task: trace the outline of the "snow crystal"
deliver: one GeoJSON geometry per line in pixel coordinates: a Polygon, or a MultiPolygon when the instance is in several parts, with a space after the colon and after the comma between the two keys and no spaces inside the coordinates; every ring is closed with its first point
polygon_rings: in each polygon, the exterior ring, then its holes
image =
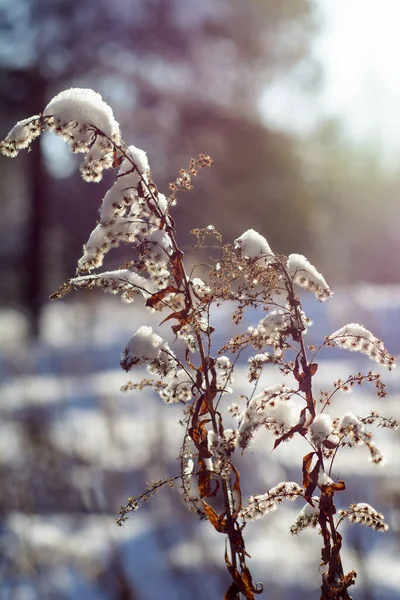
{"type": "Polygon", "coordinates": [[[173,249],[170,237],[165,231],[159,229],[154,231],[149,235],[147,241],[150,242],[146,253],[148,258],[152,259],[156,259],[158,263],[168,263],[170,255],[173,253],[173,249]]]}
{"type": "Polygon", "coordinates": [[[342,518],[346,518],[351,522],[363,524],[380,532],[384,532],[388,531],[389,527],[384,521],[384,515],[380,513],[370,505],[366,503],[360,503],[356,504],[352,504],[347,510],[340,509],[339,512],[342,518]]]}
{"type": "Polygon", "coordinates": [[[183,474],[187,476],[189,476],[193,473],[194,467],[194,462],[192,458],[185,455],[186,465],[183,470],[183,474]]]}
{"type": "Polygon", "coordinates": [[[160,193],[158,194],[157,203],[158,207],[160,210],[162,214],[165,214],[167,212],[168,206],[168,201],[165,195],[160,193]]]}
{"type": "Polygon", "coordinates": [[[227,356],[221,356],[216,359],[215,365],[217,374],[217,379],[216,384],[218,389],[226,393],[231,393],[233,392],[232,388],[227,385],[233,382],[232,371],[232,364],[230,360],[227,356]]]}
{"type": "Polygon", "coordinates": [[[84,252],[78,263],[78,269],[81,271],[88,271],[101,266],[105,255],[112,247],[116,247],[121,243],[138,243],[156,229],[156,225],[133,214],[129,214],[128,216],[118,215],[109,223],[99,223],[90,235],[88,241],[84,246],[84,252]]]}
{"type": "MultiPolygon", "coordinates": [[[[117,179],[114,184],[104,197],[100,209],[100,214],[101,222],[105,224],[110,222],[122,211],[126,211],[134,202],[137,197],[137,190],[139,183],[144,176],[141,170],[143,166],[146,172],[148,169],[147,156],[145,163],[142,159],[140,168],[134,169],[131,162],[127,159],[124,159],[119,170],[117,179]]],[[[144,152],[138,150],[135,146],[131,146],[127,149],[134,148],[139,152],[144,152]]]]}
{"type": "Polygon", "coordinates": [[[360,419],[359,419],[351,412],[347,412],[339,422],[339,432],[350,438],[354,444],[358,445],[361,444],[365,444],[368,448],[370,454],[369,458],[372,463],[382,465],[384,464],[384,456],[382,453],[373,441],[373,437],[371,432],[367,430],[365,426],[360,419]]]}

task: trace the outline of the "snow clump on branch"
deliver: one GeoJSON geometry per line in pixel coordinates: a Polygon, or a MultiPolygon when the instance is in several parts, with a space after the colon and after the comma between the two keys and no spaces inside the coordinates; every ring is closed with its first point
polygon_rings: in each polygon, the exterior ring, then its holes
{"type": "MultiPolygon", "coordinates": [[[[149,166],[146,153],[134,146],[129,146],[125,152],[126,156],[122,163],[118,173],[117,180],[104,197],[99,210],[101,224],[105,226],[116,221],[117,216],[126,213],[128,208],[132,206],[138,195],[137,189],[142,177],[147,181],[146,175],[149,170],[149,166]]],[[[133,216],[136,212],[131,210],[133,216]]]]}
{"type": "Polygon", "coordinates": [[[355,415],[350,411],[343,416],[338,425],[338,432],[341,437],[347,437],[355,445],[360,445],[364,444],[367,446],[370,453],[370,459],[372,463],[382,465],[384,462],[384,456],[382,453],[373,441],[373,436],[371,432],[367,430],[363,422],[355,415]]]}
{"type": "Polygon", "coordinates": [[[326,300],[332,296],[331,291],[323,276],[317,270],[308,260],[307,258],[299,254],[292,254],[288,256],[287,265],[288,274],[292,277],[293,282],[307,290],[312,292],[317,298],[320,301],[326,300]]]}
{"type": "Polygon", "coordinates": [[[313,504],[307,503],[302,509],[297,516],[295,520],[290,529],[290,531],[293,535],[297,534],[308,527],[312,527],[313,528],[317,526],[319,521],[319,499],[316,495],[312,497],[313,504]]]}
{"type": "Polygon", "coordinates": [[[81,173],[84,180],[97,182],[101,180],[103,170],[113,165],[113,142],[118,143],[120,139],[119,123],[115,120],[111,107],[102,99],[101,95],[91,89],[77,88],[71,88],[60,93],[51,100],[44,110],[43,116],[48,118],[48,124],[49,128],[68,142],[73,152],[83,153],[87,155],[81,167],[81,173]]]}
{"type": "Polygon", "coordinates": [[[280,348],[284,338],[291,325],[291,317],[290,313],[279,309],[269,312],[258,324],[256,328],[252,327],[247,328],[250,335],[250,339],[252,344],[255,349],[262,349],[268,345],[272,345],[273,347],[280,348]]]}
{"type": "Polygon", "coordinates": [[[322,413],[315,417],[309,428],[311,436],[311,440],[314,444],[319,445],[325,441],[331,434],[333,430],[333,425],[332,418],[328,414],[322,413]]]}
{"type": "Polygon", "coordinates": [[[163,376],[171,372],[176,365],[176,358],[166,342],[158,335],[154,333],[151,327],[145,326],[141,326],[128,342],[121,357],[121,365],[124,370],[129,371],[134,365],[146,364],[149,372],[163,376]]]}
{"type": "Polygon", "coordinates": [[[293,501],[303,496],[303,488],[295,482],[281,482],[263,495],[253,496],[250,497],[248,505],[241,510],[240,517],[245,521],[257,519],[268,513],[277,509],[278,504],[282,503],[285,499],[288,500],[293,501]]]}
{"type": "Polygon", "coordinates": [[[179,369],[174,375],[172,380],[168,384],[159,394],[166,404],[177,402],[187,402],[192,399],[193,395],[192,390],[195,382],[184,369],[179,369]]]}
{"type": "Polygon", "coordinates": [[[390,370],[395,366],[395,357],[389,354],[383,343],[368,330],[360,324],[354,323],[350,323],[331,334],[326,339],[328,345],[336,345],[342,348],[355,352],[359,352],[366,355],[376,362],[386,367],[390,370]]]}
{"type": "Polygon", "coordinates": [[[82,288],[91,289],[94,287],[98,287],[102,288],[104,292],[109,292],[113,294],[120,293],[122,298],[125,302],[130,303],[134,301],[135,296],[142,295],[146,300],[156,290],[155,285],[149,280],[127,269],[119,269],[121,270],[108,271],[98,274],[80,276],[70,279],[69,284],[76,288],[82,288]]]}
{"type": "Polygon", "coordinates": [[[102,177],[102,171],[113,166],[113,143],[120,143],[120,133],[119,124],[115,119],[111,107],[102,99],[101,95],[91,89],[77,88],[71,88],[61,92],[52,99],[45,108],[42,114],[33,116],[18,122],[0,144],[0,150],[4,155],[13,157],[17,155],[19,150],[28,147],[35,138],[39,136],[42,131],[49,129],[67,141],[70,146],[72,152],[87,154],[81,168],[82,177],[87,181],[100,181],[102,177]]]}
{"type": "Polygon", "coordinates": [[[352,522],[363,524],[379,532],[383,532],[388,531],[389,527],[384,521],[384,515],[380,513],[370,505],[366,503],[360,503],[356,504],[352,504],[347,510],[341,509],[339,511],[341,518],[345,518],[352,522]]]}
{"type": "Polygon", "coordinates": [[[294,404],[290,399],[292,391],[282,384],[280,384],[265,389],[265,390],[251,399],[240,420],[238,445],[243,449],[247,447],[253,438],[255,432],[259,427],[263,425],[275,435],[280,435],[292,427],[297,421],[294,404]]]}
{"type": "Polygon", "coordinates": [[[253,259],[257,258],[257,264],[261,266],[267,266],[274,257],[274,255],[266,239],[260,234],[254,230],[250,229],[243,233],[240,237],[235,240],[234,244],[236,249],[240,249],[241,255],[244,258],[253,259]]]}
{"type": "Polygon", "coordinates": [[[13,127],[4,140],[0,142],[0,151],[4,156],[11,157],[17,156],[19,150],[29,147],[32,141],[41,134],[40,115],[36,115],[20,121],[13,127]]]}

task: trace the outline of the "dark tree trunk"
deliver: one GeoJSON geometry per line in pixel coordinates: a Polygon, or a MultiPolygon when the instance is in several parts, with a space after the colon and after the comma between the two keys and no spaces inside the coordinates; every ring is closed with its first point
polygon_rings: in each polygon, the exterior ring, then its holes
{"type": "MultiPolygon", "coordinates": [[[[28,209],[27,236],[25,248],[24,267],[25,273],[23,294],[24,304],[28,311],[30,327],[30,333],[33,338],[38,338],[40,326],[40,310],[44,294],[44,281],[45,277],[44,266],[44,243],[46,227],[46,178],[41,141],[40,137],[31,147],[28,157],[29,164],[28,199],[29,205],[28,209]]],[[[30,88],[32,96],[32,105],[42,107],[38,110],[43,110],[45,106],[46,86],[45,82],[39,73],[36,71],[31,73],[31,83],[30,88]]]]}

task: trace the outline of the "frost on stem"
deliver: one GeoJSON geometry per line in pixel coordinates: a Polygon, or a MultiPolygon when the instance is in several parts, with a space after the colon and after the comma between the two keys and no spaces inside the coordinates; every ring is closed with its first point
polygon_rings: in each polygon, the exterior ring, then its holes
{"type": "Polygon", "coordinates": [[[368,330],[362,325],[355,323],[350,323],[331,334],[326,339],[327,345],[334,345],[355,352],[359,352],[368,356],[369,358],[391,370],[395,362],[395,357],[389,354],[382,341],[377,338],[368,330]]]}
{"type": "Polygon", "coordinates": [[[165,376],[173,370],[176,365],[176,360],[167,343],[158,335],[154,333],[151,327],[145,326],[141,326],[128,342],[121,358],[121,365],[124,370],[129,371],[134,365],[146,364],[149,372],[163,376],[165,376]]]}
{"type": "Polygon", "coordinates": [[[302,496],[304,492],[303,488],[295,482],[283,482],[272,488],[266,493],[262,495],[254,496],[250,497],[248,505],[241,510],[240,517],[245,521],[257,519],[268,513],[277,509],[278,504],[282,503],[285,499],[293,501],[302,496]]]}
{"type": "Polygon", "coordinates": [[[307,258],[299,254],[291,254],[288,258],[286,268],[294,283],[313,293],[320,302],[331,297],[332,294],[330,289],[324,278],[308,260],[307,258]]]}
{"type": "Polygon", "coordinates": [[[211,292],[211,288],[208,286],[206,284],[203,280],[197,277],[191,280],[191,283],[193,291],[197,299],[203,300],[207,299],[207,298],[211,292]]]}

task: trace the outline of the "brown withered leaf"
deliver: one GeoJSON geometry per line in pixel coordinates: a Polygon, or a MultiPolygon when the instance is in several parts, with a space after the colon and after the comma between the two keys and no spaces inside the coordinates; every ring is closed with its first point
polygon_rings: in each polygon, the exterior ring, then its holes
{"type": "Polygon", "coordinates": [[[112,166],[113,168],[117,168],[121,166],[123,160],[123,156],[118,156],[117,151],[117,150],[114,146],[113,153],[113,161],[112,166]]]}
{"type": "Polygon", "coordinates": [[[203,500],[202,501],[203,505],[205,514],[210,522],[219,533],[227,533],[227,520],[224,512],[219,517],[212,507],[203,500]]]}
{"type": "Polygon", "coordinates": [[[197,414],[195,414],[192,421],[193,425],[189,429],[188,433],[198,449],[201,449],[201,445],[204,441],[207,445],[206,439],[207,441],[207,430],[205,425],[210,422],[210,419],[203,419],[202,421],[198,421],[197,414]]]}
{"type": "Polygon", "coordinates": [[[187,347],[186,346],[185,353],[185,359],[186,363],[190,368],[192,370],[197,370],[196,368],[191,361],[190,356],[190,349],[187,347]]]}
{"type": "Polygon", "coordinates": [[[261,594],[264,589],[263,585],[255,587],[253,583],[252,578],[250,571],[246,565],[242,565],[242,575],[241,577],[243,584],[242,592],[248,600],[255,599],[255,594],[261,594]]]}
{"type": "Polygon", "coordinates": [[[307,430],[302,425],[298,424],[297,425],[293,427],[288,431],[278,438],[276,440],[274,444],[273,450],[275,450],[281,443],[289,438],[290,438],[296,433],[301,433],[299,434],[303,436],[306,434],[307,430]]]}
{"type": "MultiPolygon", "coordinates": [[[[260,594],[264,590],[263,586],[259,586],[255,587],[252,581],[251,573],[246,565],[242,563],[240,575],[238,571],[230,562],[228,557],[227,550],[225,550],[225,561],[229,572],[233,581],[227,592],[228,594],[229,590],[231,594],[235,591],[243,594],[246,600],[255,600],[255,594],[260,594]]],[[[235,596],[226,596],[235,600],[236,600],[235,596]]]]}
{"type": "Polygon", "coordinates": [[[325,546],[321,549],[321,558],[322,562],[321,562],[320,566],[324,566],[328,564],[330,560],[331,554],[331,549],[330,544],[325,546]]]}
{"type": "Polygon", "coordinates": [[[234,512],[232,516],[233,519],[236,519],[242,507],[242,497],[240,481],[240,474],[237,468],[232,464],[232,468],[235,474],[235,480],[233,486],[233,492],[236,492],[236,495],[235,502],[237,505],[234,512]]]}
{"type": "Polygon", "coordinates": [[[330,484],[326,486],[323,486],[323,490],[325,494],[334,495],[335,492],[343,491],[346,489],[346,485],[344,481],[343,480],[339,480],[338,482],[330,484]]]}
{"type": "Polygon", "coordinates": [[[183,265],[183,257],[184,255],[182,251],[176,250],[172,255],[170,259],[170,265],[172,274],[179,287],[184,280],[185,276],[183,265]]]}
{"type": "Polygon", "coordinates": [[[310,372],[311,376],[314,376],[316,373],[318,369],[318,363],[311,363],[308,365],[310,372]]]}
{"type": "Polygon", "coordinates": [[[303,457],[303,487],[305,488],[304,497],[306,501],[310,502],[315,489],[316,489],[318,480],[318,476],[320,468],[320,460],[318,459],[313,469],[310,471],[313,455],[317,453],[312,452],[303,457]]]}
{"type": "Polygon", "coordinates": [[[175,319],[179,321],[179,327],[182,328],[182,327],[190,322],[190,318],[188,316],[188,311],[187,309],[183,309],[183,310],[171,313],[162,321],[161,321],[160,325],[161,325],[168,321],[168,320],[175,319]]]}
{"type": "Polygon", "coordinates": [[[342,545],[342,537],[340,533],[336,532],[336,540],[332,547],[330,560],[329,561],[328,580],[334,581],[336,575],[341,575],[341,565],[340,552],[342,545]]]}
{"type": "MultiPolygon", "coordinates": [[[[215,497],[219,490],[220,485],[218,480],[214,480],[212,478],[210,473],[206,468],[202,468],[198,475],[198,488],[199,494],[201,498],[206,498],[215,497]],[[214,481],[215,485],[214,490],[212,487],[212,482],[214,481]]],[[[201,458],[198,463],[204,464],[201,458]]]]}
{"type": "Polygon", "coordinates": [[[343,579],[345,587],[347,588],[355,584],[355,580],[357,577],[357,572],[353,570],[348,573],[349,574],[344,575],[343,579]]]}
{"type": "Polygon", "coordinates": [[[337,442],[333,442],[328,439],[326,439],[322,441],[323,446],[327,448],[328,449],[333,449],[337,447],[338,445],[338,443],[337,442]]]}
{"type": "Polygon", "coordinates": [[[240,590],[236,584],[237,583],[231,583],[231,584],[228,589],[224,596],[224,600],[237,600],[240,590]]]}
{"type": "MultiPolygon", "coordinates": [[[[201,400],[199,407],[199,416],[202,416],[208,413],[210,409],[209,406],[208,400],[207,393],[204,393],[199,400],[201,400]]],[[[200,381],[201,383],[201,379],[200,377],[200,381]]]]}
{"type": "Polygon", "coordinates": [[[144,198],[146,194],[146,189],[145,191],[144,185],[142,180],[140,180],[137,186],[137,193],[140,198],[144,198]]]}
{"type": "Polygon", "coordinates": [[[181,292],[177,288],[172,285],[168,286],[168,287],[158,291],[150,296],[146,301],[145,305],[151,308],[152,308],[161,301],[162,301],[165,296],[170,293],[179,293],[181,292]]]}
{"type": "Polygon", "coordinates": [[[302,467],[303,479],[303,487],[306,488],[309,484],[311,480],[310,474],[310,470],[312,462],[313,456],[317,453],[313,451],[303,457],[302,467]]]}

